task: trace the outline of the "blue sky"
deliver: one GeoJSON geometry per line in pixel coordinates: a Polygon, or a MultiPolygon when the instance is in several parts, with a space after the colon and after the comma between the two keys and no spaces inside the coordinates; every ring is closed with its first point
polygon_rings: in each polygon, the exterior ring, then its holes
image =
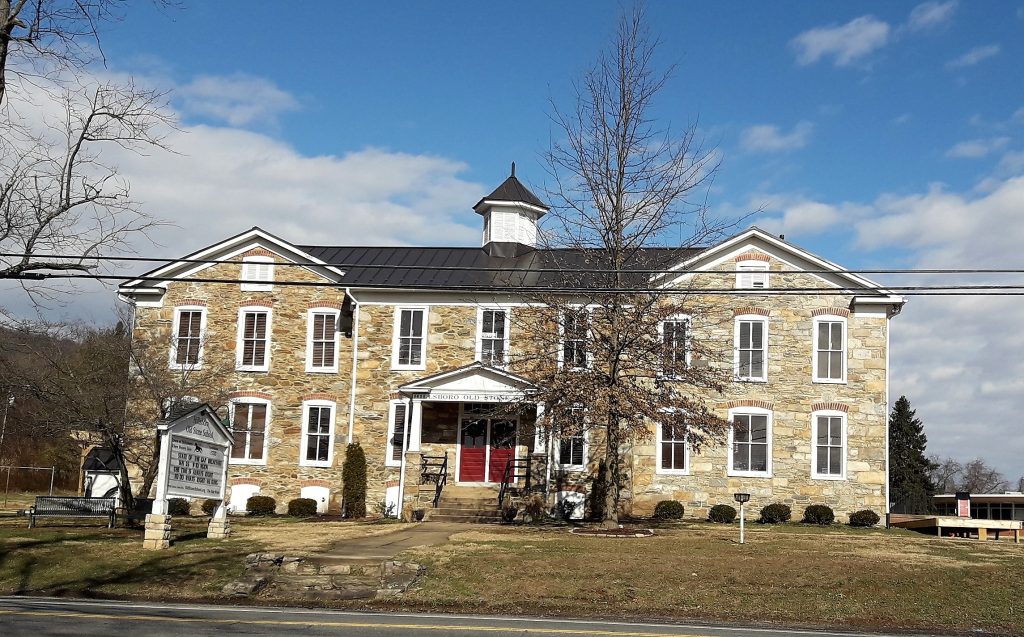
{"type": "MultiPolygon", "coordinates": [[[[614,2],[264,3],[220,0],[167,9],[140,1],[103,38],[108,68],[89,70],[96,75],[125,74],[168,91],[182,126],[167,139],[177,153],[120,159],[135,195],[152,215],[176,223],[158,233],[159,246],[140,246],[147,254],[180,255],[256,224],[299,243],[471,245],[479,241],[480,221],[469,207],[507,176],[509,161],[517,161],[519,176],[541,193],[544,174],[538,159],[552,134],[549,100],[568,107],[571,82],[585,70],[609,38],[622,5],[614,2]]],[[[649,2],[648,20],[663,42],[658,63],[678,67],[654,114],[680,128],[699,118],[700,130],[723,160],[708,201],[715,212],[730,217],[762,209],[751,221],[847,267],[1020,267],[1024,228],[1024,2],[936,2],[813,2],[733,3],[649,2]]],[[[946,298],[913,299],[892,325],[892,398],[906,393],[927,423],[932,452],[962,458],[985,456],[1013,480],[1023,474],[1024,441],[1013,418],[1024,395],[1024,301],[1014,298],[946,298]]],[[[113,292],[90,288],[57,312],[98,321],[109,318],[113,292]]]]}

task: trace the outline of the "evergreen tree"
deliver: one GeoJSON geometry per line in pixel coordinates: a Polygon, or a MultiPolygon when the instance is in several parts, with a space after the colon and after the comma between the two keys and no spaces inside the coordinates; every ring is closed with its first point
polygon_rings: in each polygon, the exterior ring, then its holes
{"type": "Polygon", "coordinates": [[[935,487],[930,477],[930,473],[935,465],[926,456],[927,437],[924,433],[922,421],[916,417],[916,413],[905,396],[901,396],[896,402],[889,420],[890,499],[895,503],[897,508],[909,512],[924,512],[931,508],[935,487]]]}
{"type": "Polygon", "coordinates": [[[342,487],[344,515],[349,518],[361,518],[366,517],[367,477],[365,453],[357,442],[348,445],[343,466],[343,483],[342,487]]]}

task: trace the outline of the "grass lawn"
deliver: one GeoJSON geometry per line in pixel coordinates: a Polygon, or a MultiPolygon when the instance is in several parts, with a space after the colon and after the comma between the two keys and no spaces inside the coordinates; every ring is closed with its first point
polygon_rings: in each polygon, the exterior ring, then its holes
{"type": "Polygon", "coordinates": [[[662,529],[651,539],[616,539],[577,537],[563,530],[541,530],[495,527],[454,536],[452,543],[406,553],[429,566],[425,583],[400,604],[406,608],[494,613],[705,620],[831,627],[963,631],[978,629],[1017,635],[1024,634],[1024,546],[1006,542],[939,539],[901,530],[824,529],[797,525],[774,527],[748,525],[748,544],[737,544],[738,528],[698,523],[662,529]]]}

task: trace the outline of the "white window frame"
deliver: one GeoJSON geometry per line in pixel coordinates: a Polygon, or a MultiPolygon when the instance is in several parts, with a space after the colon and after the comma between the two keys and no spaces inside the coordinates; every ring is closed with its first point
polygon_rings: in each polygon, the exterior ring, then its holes
{"type": "MultiPolygon", "coordinates": [[[[658,324],[658,338],[662,348],[664,345],[664,333],[665,323],[672,322],[681,322],[685,323],[685,336],[683,345],[685,361],[684,363],[687,368],[691,365],[691,350],[692,320],[690,316],[685,314],[678,314],[667,318],[658,324]]],[[[676,375],[668,372],[664,369],[664,355],[660,364],[659,375],[663,378],[669,379],[680,378],[676,375]]]]}
{"type": "MultiPolygon", "coordinates": [[[[556,455],[555,461],[558,468],[564,471],[583,471],[587,469],[590,448],[589,441],[589,429],[584,428],[578,436],[571,437],[582,437],[582,464],[563,464],[561,461],[561,443],[563,436],[561,431],[559,430],[553,441],[553,450],[556,455]]],[[[586,422],[586,415],[584,407],[576,403],[569,411],[579,411],[583,414],[584,422],[586,422]]]]}
{"type": "Polygon", "coordinates": [[[662,450],[663,437],[663,426],[661,422],[656,422],[656,435],[655,439],[656,445],[656,458],[655,473],[662,475],[690,475],[691,464],[690,459],[690,451],[691,445],[684,439],[684,469],[666,469],[662,467],[663,449],[662,450]]]}
{"type": "Polygon", "coordinates": [[[235,410],[235,404],[263,404],[266,408],[266,419],[264,431],[264,445],[262,459],[237,458],[229,458],[229,465],[267,465],[267,461],[269,452],[270,432],[272,420],[272,405],[270,400],[262,398],[250,397],[233,398],[229,402],[229,428],[233,437],[235,410]]]}
{"type": "Polygon", "coordinates": [[[569,311],[577,311],[583,313],[586,317],[587,324],[584,338],[585,356],[586,360],[585,367],[574,366],[570,367],[565,365],[565,324],[564,311],[562,318],[558,322],[558,327],[559,333],[557,359],[559,368],[564,368],[568,370],[580,370],[591,369],[593,362],[593,353],[591,345],[592,339],[592,308],[581,306],[577,308],[569,308],[569,311]]]}
{"type": "Polygon", "coordinates": [[[835,315],[822,315],[813,318],[812,335],[812,383],[847,384],[848,361],[849,353],[847,321],[846,317],[835,315]],[[822,323],[840,323],[842,338],[842,377],[838,379],[819,377],[818,355],[820,351],[818,347],[818,331],[822,323]]]}
{"type": "Polygon", "coordinates": [[[848,414],[842,411],[830,410],[819,410],[811,413],[811,478],[817,480],[845,481],[847,477],[848,447],[848,414]],[[818,417],[827,417],[832,418],[837,417],[841,419],[841,443],[842,447],[841,464],[841,470],[839,474],[820,474],[817,469],[818,449],[817,439],[818,417]]]}
{"type": "Polygon", "coordinates": [[[244,306],[239,309],[237,324],[238,322],[236,345],[236,371],[269,371],[272,347],[272,323],[273,315],[272,308],[264,306],[244,306]],[[251,312],[262,312],[267,314],[266,335],[266,345],[264,361],[263,365],[243,365],[244,345],[245,314],[251,312]]]}
{"type": "Polygon", "coordinates": [[[477,324],[476,343],[475,360],[483,363],[483,344],[484,336],[483,329],[485,312],[503,312],[505,316],[503,333],[502,337],[504,349],[503,350],[504,357],[502,363],[496,365],[489,362],[485,364],[500,368],[505,368],[508,364],[510,340],[509,340],[511,312],[509,308],[503,307],[480,307],[477,313],[477,324]]]}
{"type": "Polygon", "coordinates": [[[241,285],[241,291],[272,291],[275,272],[274,258],[266,256],[251,256],[249,257],[243,257],[241,269],[240,279],[244,281],[241,285]],[[252,278],[252,268],[247,264],[270,264],[267,270],[268,278],[252,278]]]}
{"type": "Polygon", "coordinates": [[[393,326],[392,353],[391,368],[395,370],[426,370],[427,344],[429,336],[429,305],[402,305],[395,307],[393,326]],[[423,319],[422,332],[422,339],[420,349],[420,364],[403,364],[399,363],[401,314],[405,311],[421,311],[423,319]]]}
{"type": "Polygon", "coordinates": [[[741,407],[728,410],[728,416],[730,423],[728,434],[727,459],[727,475],[731,477],[746,477],[769,478],[773,477],[773,415],[771,410],[753,407],[741,407]],[[734,442],[734,418],[739,415],[767,416],[767,439],[766,462],[766,471],[749,471],[737,470],[733,468],[734,442]]]}
{"type": "Polygon", "coordinates": [[[337,413],[337,402],[321,399],[302,401],[301,440],[299,454],[299,465],[313,467],[332,467],[334,459],[335,435],[335,428],[337,413]],[[330,408],[327,461],[310,460],[306,458],[307,443],[309,435],[308,426],[309,413],[311,408],[330,408]]]}
{"type": "Polygon", "coordinates": [[[339,332],[340,310],[328,307],[317,307],[308,309],[307,316],[306,361],[306,373],[337,373],[339,368],[339,332]],[[334,319],[333,358],[333,366],[314,366],[314,317],[318,315],[333,315],[334,319]]]}
{"type": "Polygon", "coordinates": [[[736,281],[735,288],[738,290],[754,290],[769,289],[769,263],[757,260],[744,260],[736,263],[736,281]],[[759,281],[762,285],[756,285],[759,281]]]}
{"type": "Polygon", "coordinates": [[[204,356],[208,312],[206,306],[194,305],[182,305],[174,308],[172,331],[172,339],[169,356],[169,364],[171,370],[194,370],[201,369],[204,356]],[[194,312],[198,310],[201,314],[200,323],[200,341],[197,362],[193,364],[185,363],[181,364],[177,363],[178,339],[178,332],[180,325],[180,313],[185,312],[194,312]]]}
{"type": "MultiPolygon", "coordinates": [[[[404,434],[408,434],[411,414],[411,403],[403,400],[389,400],[387,428],[386,447],[385,466],[390,467],[401,467],[401,459],[394,459],[394,447],[393,440],[396,433],[395,413],[398,405],[405,405],[405,419],[403,420],[404,434]]],[[[408,441],[403,439],[404,448],[408,451],[408,441]]]]}
{"type": "Polygon", "coordinates": [[[752,382],[768,382],[769,333],[770,324],[767,317],[760,315],[737,315],[734,321],[734,377],[737,381],[752,382]],[[762,376],[758,377],[740,375],[740,336],[741,322],[761,322],[763,326],[762,369],[762,376]]]}

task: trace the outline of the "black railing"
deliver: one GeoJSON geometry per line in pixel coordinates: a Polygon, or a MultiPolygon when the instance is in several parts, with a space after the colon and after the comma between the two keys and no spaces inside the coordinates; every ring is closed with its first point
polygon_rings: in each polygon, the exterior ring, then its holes
{"type": "Polygon", "coordinates": [[[504,500],[511,490],[516,489],[516,485],[519,479],[524,479],[524,489],[529,491],[531,482],[530,461],[530,457],[524,458],[510,458],[506,464],[499,492],[498,505],[499,510],[503,509],[504,500]]]}
{"type": "Polygon", "coordinates": [[[435,484],[435,493],[432,504],[435,509],[438,506],[439,500],[443,489],[447,481],[448,459],[447,452],[442,456],[433,456],[421,455],[421,461],[420,484],[435,484]]]}

